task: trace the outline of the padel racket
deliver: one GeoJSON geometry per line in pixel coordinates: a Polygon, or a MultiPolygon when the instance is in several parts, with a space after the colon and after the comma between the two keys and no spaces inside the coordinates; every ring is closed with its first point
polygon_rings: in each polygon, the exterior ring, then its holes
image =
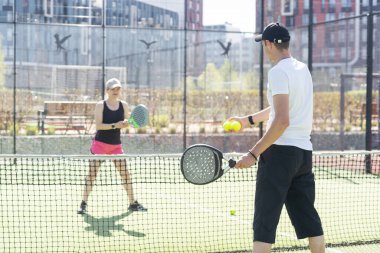
{"type": "Polygon", "coordinates": [[[187,148],[183,154],[181,158],[181,171],[185,179],[192,184],[201,185],[207,184],[213,182],[219,178],[231,168],[232,168],[236,165],[236,161],[232,159],[228,160],[228,164],[222,168],[223,164],[223,157],[223,153],[219,150],[211,146],[204,144],[196,144],[187,148]]]}
{"type": "Polygon", "coordinates": [[[133,109],[130,116],[128,120],[128,123],[135,128],[141,128],[145,126],[149,123],[149,112],[146,106],[141,104],[139,104],[133,109]]]}

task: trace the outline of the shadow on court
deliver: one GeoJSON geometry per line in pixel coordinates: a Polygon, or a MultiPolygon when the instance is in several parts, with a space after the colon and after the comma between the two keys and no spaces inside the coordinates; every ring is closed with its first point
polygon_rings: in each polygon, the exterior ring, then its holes
{"type": "Polygon", "coordinates": [[[99,236],[107,237],[111,237],[112,236],[112,232],[110,231],[120,231],[124,232],[130,236],[137,237],[144,237],[145,235],[144,233],[136,232],[138,231],[129,230],[125,230],[123,224],[117,224],[116,222],[128,216],[133,212],[129,211],[122,214],[114,216],[108,217],[97,218],[92,216],[88,214],[84,214],[83,217],[84,217],[84,221],[90,225],[84,229],[87,231],[94,231],[95,234],[99,236]]]}

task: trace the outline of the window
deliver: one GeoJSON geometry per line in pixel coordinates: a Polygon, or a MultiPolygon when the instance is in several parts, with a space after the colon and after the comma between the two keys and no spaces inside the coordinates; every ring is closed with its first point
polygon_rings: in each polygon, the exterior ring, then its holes
{"type": "Polygon", "coordinates": [[[273,0],[268,0],[267,5],[267,9],[268,11],[272,11],[273,9],[273,0]]]}
{"type": "Polygon", "coordinates": [[[308,33],[306,32],[302,32],[301,35],[301,43],[303,44],[307,44],[308,42],[308,33]]]}
{"type": "Polygon", "coordinates": [[[325,21],[330,21],[335,20],[335,13],[326,13],[325,17],[325,21]]]}
{"type": "Polygon", "coordinates": [[[335,8],[336,7],[336,3],[335,0],[329,0],[329,8],[335,8]]]}
{"type": "Polygon", "coordinates": [[[47,17],[52,17],[53,15],[53,0],[44,0],[43,4],[44,14],[47,17]]]}
{"type": "Polygon", "coordinates": [[[81,54],[83,55],[87,55],[88,53],[89,37],[89,29],[91,28],[84,27],[82,28],[81,29],[81,54]]]}
{"type": "Polygon", "coordinates": [[[130,8],[130,23],[131,27],[136,27],[137,25],[137,6],[133,5],[130,8]]]}
{"type": "Polygon", "coordinates": [[[353,42],[355,38],[355,34],[356,33],[352,32],[350,33],[349,34],[349,42],[353,42]]]}
{"type": "Polygon", "coordinates": [[[331,60],[335,58],[335,50],[336,49],[332,48],[327,49],[329,50],[329,59],[331,59],[331,60]]]}
{"type": "Polygon", "coordinates": [[[352,5],[352,0],[342,0],[341,4],[343,8],[346,7],[351,7],[352,5]]]}
{"type": "Polygon", "coordinates": [[[347,34],[344,32],[340,32],[339,31],[338,36],[339,43],[345,43],[347,34]]]}
{"type": "Polygon", "coordinates": [[[308,25],[309,23],[309,15],[307,14],[303,14],[302,17],[302,25],[308,25]]]}
{"type": "Polygon", "coordinates": [[[367,40],[367,33],[362,31],[361,36],[362,38],[362,42],[366,42],[367,40]]]}
{"type": "Polygon", "coordinates": [[[294,1],[292,0],[281,0],[281,12],[282,16],[289,16],[293,15],[294,9],[294,5],[293,7],[294,1]]]}
{"type": "Polygon", "coordinates": [[[294,17],[292,16],[286,16],[286,22],[285,22],[287,27],[293,27],[294,25],[294,17]]]}
{"type": "Polygon", "coordinates": [[[304,9],[307,10],[308,10],[310,6],[309,5],[309,0],[304,0],[304,9]]]}
{"type": "Polygon", "coordinates": [[[347,47],[346,53],[346,57],[347,59],[351,59],[352,55],[351,56],[352,49],[349,47],[347,47]]]}
{"type": "Polygon", "coordinates": [[[7,36],[7,41],[9,42],[13,41],[13,30],[11,29],[7,29],[7,33],[6,38],[7,36]]]}
{"type": "Polygon", "coordinates": [[[302,59],[303,61],[307,61],[308,57],[308,48],[302,48],[302,59]]]}
{"type": "Polygon", "coordinates": [[[322,0],[321,3],[321,11],[322,13],[325,12],[325,0],[322,0]]]}
{"type": "Polygon", "coordinates": [[[335,36],[336,36],[334,32],[330,32],[329,35],[329,42],[332,44],[336,43],[335,42],[335,36]]]}
{"type": "Polygon", "coordinates": [[[342,47],[341,49],[340,56],[341,54],[341,59],[346,59],[347,58],[347,54],[348,48],[344,47],[342,47]]]}
{"type": "Polygon", "coordinates": [[[7,13],[7,22],[12,22],[13,20],[13,13],[9,11],[7,13]]]}
{"type": "Polygon", "coordinates": [[[361,59],[364,60],[367,58],[367,52],[366,47],[362,47],[361,52],[361,59]]]}

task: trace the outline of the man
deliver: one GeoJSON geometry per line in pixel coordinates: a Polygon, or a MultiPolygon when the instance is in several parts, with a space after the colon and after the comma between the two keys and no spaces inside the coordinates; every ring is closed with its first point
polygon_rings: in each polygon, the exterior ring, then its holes
{"type": "Polygon", "coordinates": [[[325,252],[325,246],[322,225],[318,214],[314,206],[315,194],[315,187],[314,176],[312,172],[312,144],[310,138],[312,128],[313,108],[313,85],[311,75],[306,65],[291,57],[289,49],[290,34],[286,28],[277,23],[272,23],[265,28],[262,34],[255,37],[256,43],[261,41],[266,55],[274,65],[268,73],[267,96],[269,107],[252,115],[241,117],[232,117],[231,120],[238,120],[244,128],[268,120],[266,133],[250,150],[237,161],[236,168],[248,168],[255,164],[259,156],[255,199],[254,228],[254,236],[253,253],[259,253],[270,252],[272,245],[275,241],[276,230],[283,205],[285,204],[298,238],[308,238],[311,252],[316,253],[325,252]]]}

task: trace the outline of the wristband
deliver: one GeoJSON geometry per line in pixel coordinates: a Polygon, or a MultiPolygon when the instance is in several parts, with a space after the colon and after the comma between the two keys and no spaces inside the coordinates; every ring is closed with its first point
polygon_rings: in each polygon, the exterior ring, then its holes
{"type": "Polygon", "coordinates": [[[248,120],[251,126],[252,126],[256,123],[254,123],[252,115],[250,115],[249,117],[248,115],[248,120]]]}
{"type": "Polygon", "coordinates": [[[249,150],[248,152],[252,155],[256,162],[257,161],[258,161],[257,157],[249,150]]]}

